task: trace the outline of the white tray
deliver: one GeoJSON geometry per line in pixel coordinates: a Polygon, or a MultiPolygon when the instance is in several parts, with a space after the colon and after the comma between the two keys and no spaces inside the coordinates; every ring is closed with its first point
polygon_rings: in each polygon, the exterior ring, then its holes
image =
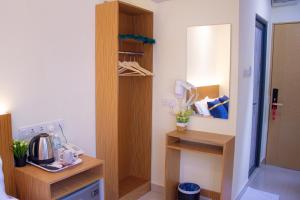
{"type": "Polygon", "coordinates": [[[27,164],[28,163],[45,171],[53,173],[59,172],[71,167],[75,166],[81,163],[82,163],[82,159],[78,158],[73,164],[65,166],[61,168],[56,170],[52,170],[45,168],[44,167],[39,165],[27,160],[27,164]]]}

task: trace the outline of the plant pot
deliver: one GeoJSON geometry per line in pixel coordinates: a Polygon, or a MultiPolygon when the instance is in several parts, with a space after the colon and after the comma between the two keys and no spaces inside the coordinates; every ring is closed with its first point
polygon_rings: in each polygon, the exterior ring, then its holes
{"type": "Polygon", "coordinates": [[[24,167],[26,165],[27,155],[23,156],[22,158],[18,158],[14,157],[15,165],[15,167],[24,167]]]}
{"type": "Polygon", "coordinates": [[[181,123],[177,122],[176,126],[177,124],[177,131],[182,132],[186,131],[187,129],[188,123],[181,123]]]}

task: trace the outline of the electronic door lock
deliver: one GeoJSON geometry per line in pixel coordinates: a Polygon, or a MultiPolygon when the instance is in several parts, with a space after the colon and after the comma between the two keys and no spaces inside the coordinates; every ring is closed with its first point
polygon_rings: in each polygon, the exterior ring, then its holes
{"type": "Polygon", "coordinates": [[[279,89],[277,88],[273,88],[272,101],[272,119],[275,120],[276,118],[276,112],[278,108],[278,106],[283,106],[283,104],[282,103],[278,103],[278,99],[279,89]]]}

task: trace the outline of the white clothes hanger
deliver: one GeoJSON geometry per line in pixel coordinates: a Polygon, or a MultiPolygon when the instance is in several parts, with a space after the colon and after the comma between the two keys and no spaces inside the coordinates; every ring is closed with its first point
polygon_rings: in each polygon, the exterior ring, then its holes
{"type": "Polygon", "coordinates": [[[140,65],[135,59],[135,57],[133,57],[133,62],[131,59],[132,57],[129,57],[130,61],[119,61],[118,64],[118,70],[119,76],[153,76],[153,73],[146,69],[140,66],[140,65]],[[129,72],[130,71],[132,72],[129,72]]]}
{"type": "Polygon", "coordinates": [[[145,74],[131,66],[130,63],[129,63],[125,61],[126,62],[121,62],[119,61],[118,65],[121,67],[120,72],[121,73],[122,73],[127,70],[130,70],[136,73],[137,74],[141,74],[139,75],[145,76],[145,74]]]}
{"type": "Polygon", "coordinates": [[[133,67],[141,71],[147,75],[150,76],[154,75],[153,74],[153,73],[144,68],[140,66],[138,62],[132,62],[133,67]]]}
{"type": "Polygon", "coordinates": [[[134,59],[133,63],[132,61],[131,63],[133,67],[141,71],[146,75],[151,76],[154,74],[152,73],[146,69],[142,67],[139,63],[140,62],[138,62],[134,59]]]}

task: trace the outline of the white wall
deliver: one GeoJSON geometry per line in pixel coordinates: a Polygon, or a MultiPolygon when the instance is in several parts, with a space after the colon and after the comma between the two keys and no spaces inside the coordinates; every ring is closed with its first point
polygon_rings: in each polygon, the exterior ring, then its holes
{"type": "MultiPolygon", "coordinates": [[[[151,0],[118,0],[120,1],[128,3],[134,5],[144,8],[149,10],[154,11],[157,5],[156,3],[155,3],[151,0]]],[[[102,3],[104,1],[117,1],[115,0],[96,0],[98,4],[99,3],[102,3]]]]}
{"type": "MultiPolygon", "coordinates": [[[[6,104],[13,117],[13,132],[17,137],[17,128],[23,126],[56,119],[65,119],[65,131],[69,141],[78,145],[91,155],[95,155],[95,58],[94,54],[95,38],[95,4],[103,2],[102,0],[53,0],[49,1],[43,0],[29,0],[25,1],[9,0],[1,0],[0,5],[0,99],[0,104],[6,104]]],[[[128,0],[128,1],[153,10],[156,5],[149,0],[128,0]]]]}
{"type": "Polygon", "coordinates": [[[300,20],[300,1],[297,5],[293,5],[282,7],[273,7],[272,10],[272,22],[276,23],[289,22],[299,22],[300,20]]]}
{"type": "MultiPolygon", "coordinates": [[[[239,26],[240,31],[239,40],[239,66],[238,83],[239,87],[238,92],[238,103],[237,126],[235,160],[234,174],[233,193],[235,198],[248,181],[251,136],[252,116],[253,85],[253,76],[247,77],[244,76],[244,72],[251,66],[251,70],[253,75],[254,58],[255,26],[255,18],[257,13],[266,20],[270,22],[271,10],[271,5],[269,0],[255,0],[251,1],[245,0],[240,0],[239,16],[240,16],[239,26]]],[[[267,72],[269,71],[270,61],[270,47],[267,50],[267,72]]],[[[264,130],[266,130],[267,124],[267,111],[268,107],[266,105],[266,109],[264,113],[264,123],[265,125],[264,130]]],[[[270,36],[268,39],[268,44],[270,44],[271,38],[270,36]]],[[[265,93],[267,95],[267,91],[268,87],[267,85],[265,93]]],[[[269,99],[265,99],[267,105],[269,99]]],[[[270,82],[267,78],[266,83],[270,82]]],[[[269,25],[268,31],[271,30],[269,25]]]]}
{"type": "MultiPolygon", "coordinates": [[[[238,52],[238,0],[232,0],[223,1],[213,0],[191,0],[187,1],[179,0],[172,0],[158,4],[155,14],[155,37],[158,43],[155,45],[154,86],[153,130],[152,180],[152,182],[160,185],[164,185],[165,138],[167,132],[174,130],[176,126],[175,121],[175,117],[169,113],[169,109],[162,104],[163,99],[170,99],[174,98],[174,84],[176,79],[186,79],[186,49],[187,27],[195,25],[232,24],[232,43],[231,66],[231,80],[230,95],[231,99],[230,120],[224,120],[200,118],[196,117],[192,119],[190,127],[191,129],[235,135],[236,108],[237,102],[237,92],[238,52]]],[[[183,154],[181,169],[181,180],[191,180],[199,183],[207,188],[219,190],[219,186],[218,182],[220,177],[219,170],[220,160],[217,158],[213,158],[203,155],[183,154]]]]}
{"type": "Polygon", "coordinates": [[[0,37],[0,101],[4,101],[8,106],[13,118],[13,130],[16,137],[17,127],[61,118],[65,120],[66,134],[70,141],[83,147],[86,152],[95,155],[95,130],[94,73],[94,1],[68,0],[63,1],[57,0],[48,1],[32,0],[25,1],[3,0],[0,4],[0,22],[1,26],[0,37]]]}

